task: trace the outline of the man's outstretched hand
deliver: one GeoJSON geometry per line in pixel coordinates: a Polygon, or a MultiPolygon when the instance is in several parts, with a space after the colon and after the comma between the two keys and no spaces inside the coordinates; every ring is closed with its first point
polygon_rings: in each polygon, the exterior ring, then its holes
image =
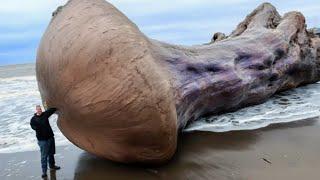
{"type": "Polygon", "coordinates": [[[45,102],[44,100],[43,106],[46,111],[48,109],[47,104],[46,100],[45,102]]]}

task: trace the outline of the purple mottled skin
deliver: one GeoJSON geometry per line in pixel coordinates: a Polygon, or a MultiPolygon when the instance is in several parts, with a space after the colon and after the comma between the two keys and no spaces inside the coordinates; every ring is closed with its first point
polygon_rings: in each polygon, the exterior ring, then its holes
{"type": "Polygon", "coordinates": [[[272,5],[265,3],[260,6],[244,20],[230,36],[216,42],[199,46],[187,47],[171,45],[156,41],[153,41],[155,53],[158,57],[160,65],[165,67],[172,76],[171,82],[175,90],[176,105],[180,129],[185,127],[188,123],[206,115],[228,111],[232,111],[249,105],[258,104],[263,102],[275,93],[309,83],[313,83],[320,80],[319,60],[319,39],[305,29],[305,20],[302,14],[295,12],[287,13],[282,19],[272,5]],[[312,45],[312,41],[317,42],[312,45]]]}

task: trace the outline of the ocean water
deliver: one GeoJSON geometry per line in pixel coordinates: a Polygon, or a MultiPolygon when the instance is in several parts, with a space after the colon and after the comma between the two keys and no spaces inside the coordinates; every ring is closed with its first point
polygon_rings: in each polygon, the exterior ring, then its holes
{"type": "Polygon", "coordinates": [[[195,131],[200,131],[223,132],[241,130],[249,130],[261,128],[265,127],[272,124],[279,123],[284,123],[313,118],[320,116],[320,82],[312,84],[287,91],[279,93],[275,95],[267,101],[265,103],[241,109],[235,112],[229,113],[203,118],[189,125],[185,130],[186,132],[195,131]]]}
{"type": "MultiPolygon", "coordinates": [[[[34,131],[30,127],[29,122],[34,113],[35,105],[41,104],[40,96],[37,85],[35,74],[35,69],[34,64],[25,64],[27,65],[0,66],[0,153],[9,153],[16,152],[37,150],[38,148],[34,131]]],[[[189,125],[185,130],[186,132],[197,131],[202,131],[223,132],[235,130],[247,130],[261,128],[276,123],[280,123],[301,120],[320,116],[320,82],[278,94],[265,103],[258,105],[249,107],[233,112],[201,119],[189,125]]],[[[55,134],[56,144],[58,146],[68,145],[70,143],[61,133],[56,124],[57,116],[53,115],[50,119],[51,125],[55,134]]]]}
{"type": "MultiPolygon", "coordinates": [[[[35,64],[27,64],[25,65],[20,65],[4,66],[0,67],[0,143],[0,153],[9,153],[16,152],[37,150],[38,148],[35,132],[30,128],[30,120],[35,111],[35,107],[37,104],[41,104],[40,94],[38,90],[35,74],[35,64]]],[[[56,124],[57,116],[53,115],[49,120],[55,134],[55,138],[57,146],[66,145],[70,143],[61,133],[56,124]]]]}

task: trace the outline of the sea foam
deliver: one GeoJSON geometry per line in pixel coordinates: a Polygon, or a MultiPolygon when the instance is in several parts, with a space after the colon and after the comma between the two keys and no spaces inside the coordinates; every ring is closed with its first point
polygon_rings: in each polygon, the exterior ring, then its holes
{"type": "Polygon", "coordinates": [[[193,131],[203,131],[222,132],[238,130],[247,130],[256,129],[268,126],[268,125],[278,123],[282,123],[295,121],[318,117],[320,116],[320,82],[312,84],[283,92],[275,95],[266,102],[265,103],[241,109],[235,112],[212,116],[203,118],[196,121],[190,124],[184,131],[188,132],[193,131]]]}
{"type": "MultiPolygon", "coordinates": [[[[0,148],[0,153],[9,153],[25,151],[30,151],[37,150],[38,148],[35,132],[31,129],[30,124],[30,120],[34,113],[35,109],[35,105],[41,104],[41,100],[37,85],[36,77],[34,75],[32,76],[8,77],[4,78],[0,78],[0,148]]],[[[50,123],[55,133],[56,146],[66,145],[70,143],[62,134],[57,127],[56,123],[57,119],[57,115],[53,115],[50,119],[50,123]]]]}

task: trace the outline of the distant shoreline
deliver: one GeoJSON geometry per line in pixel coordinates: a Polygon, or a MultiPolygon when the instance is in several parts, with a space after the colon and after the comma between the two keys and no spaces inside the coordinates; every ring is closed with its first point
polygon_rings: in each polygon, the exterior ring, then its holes
{"type": "Polygon", "coordinates": [[[22,76],[36,76],[35,63],[25,63],[23,64],[15,64],[0,66],[0,78],[21,77],[22,76]]]}
{"type": "Polygon", "coordinates": [[[34,64],[35,66],[35,63],[20,63],[22,64],[18,63],[20,64],[10,64],[0,65],[0,68],[3,67],[18,66],[26,65],[30,65],[34,64]]]}

